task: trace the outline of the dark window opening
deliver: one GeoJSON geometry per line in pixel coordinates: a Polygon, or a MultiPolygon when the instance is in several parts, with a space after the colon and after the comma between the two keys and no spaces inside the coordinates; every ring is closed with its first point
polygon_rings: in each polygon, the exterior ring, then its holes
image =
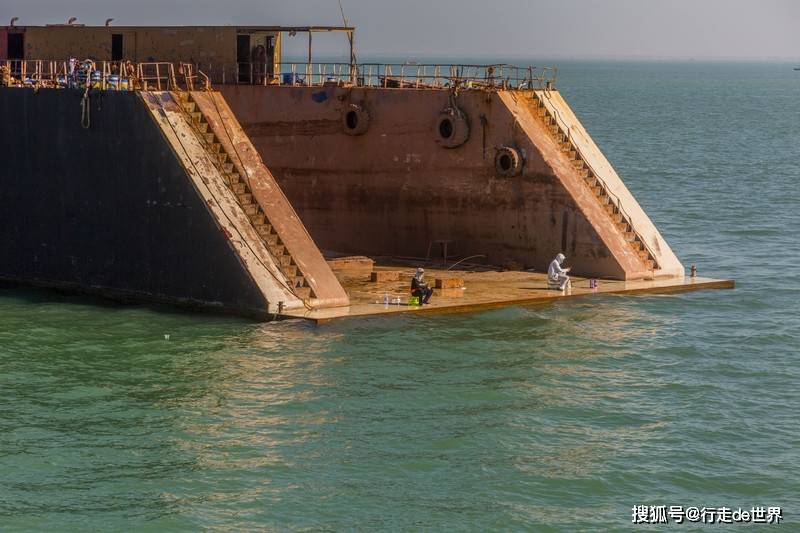
{"type": "Polygon", "coordinates": [[[442,138],[446,139],[450,138],[453,134],[453,122],[449,119],[444,119],[440,121],[439,128],[439,133],[442,138]]]}
{"type": "Polygon", "coordinates": [[[112,34],[111,59],[113,61],[121,61],[123,58],[123,34],[112,34]]]}
{"type": "Polygon", "coordinates": [[[20,33],[9,33],[7,36],[7,59],[24,59],[24,34],[20,33]]]}
{"type": "Polygon", "coordinates": [[[511,157],[507,154],[502,154],[499,161],[500,166],[503,171],[509,171],[512,167],[512,162],[511,157]]]}
{"type": "Polygon", "coordinates": [[[250,83],[250,72],[251,74],[250,66],[251,56],[250,35],[246,34],[239,34],[237,37],[237,52],[238,74],[238,83],[250,83]]]}

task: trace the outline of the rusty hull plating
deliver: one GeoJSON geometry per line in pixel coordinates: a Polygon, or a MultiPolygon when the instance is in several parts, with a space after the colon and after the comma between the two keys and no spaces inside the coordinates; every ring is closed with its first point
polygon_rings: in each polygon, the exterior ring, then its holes
{"type": "Polygon", "coordinates": [[[88,97],[84,90],[62,89],[0,88],[0,110],[5,119],[0,126],[0,138],[11,154],[2,167],[0,178],[7,207],[0,216],[5,253],[0,258],[0,280],[89,292],[120,299],[158,302],[209,309],[268,319],[283,311],[349,305],[349,298],[217,92],[99,91],[88,97]]]}
{"type": "MultiPolygon", "coordinates": [[[[324,262],[318,248],[334,253],[426,259],[446,248],[452,258],[478,257],[488,264],[515,270],[543,270],[555,253],[564,252],[576,275],[597,278],[632,280],[684,278],[683,266],[554,86],[555,69],[499,65],[434,65],[322,64],[306,63],[284,63],[280,57],[280,34],[291,29],[274,27],[94,28],[89,27],[6,27],[0,59],[11,57],[11,44],[21,59],[4,61],[3,84],[33,87],[74,87],[67,62],[22,59],[61,42],[73,56],[82,51],[104,60],[90,86],[100,97],[109,89],[174,91],[175,113],[149,110],[190,178],[193,157],[180,158],[179,141],[185,136],[210,155],[214,176],[193,181],[196,189],[215,181],[241,212],[242,230],[272,261],[285,288],[300,290],[295,300],[320,306],[347,305],[347,296],[324,262]],[[117,56],[140,52],[144,45],[160,61],[131,68],[117,56]],[[198,44],[194,55],[183,47],[189,34],[198,44]],[[267,56],[257,48],[266,37],[272,38],[267,56]],[[191,91],[213,83],[220,93],[191,91]],[[224,126],[233,123],[234,135],[224,126]]],[[[353,28],[306,28],[298,31],[346,31],[352,40],[353,28]]]]}
{"type": "Polygon", "coordinates": [[[577,275],[618,279],[639,279],[683,276],[683,266],[555,90],[519,90],[488,86],[469,89],[328,86],[222,86],[220,90],[321,248],[342,253],[425,258],[430,255],[432,243],[447,241],[453,257],[484,256],[489,264],[510,268],[543,270],[555,254],[563,250],[577,275]],[[348,116],[356,108],[369,126],[355,136],[348,131],[348,116]]]}

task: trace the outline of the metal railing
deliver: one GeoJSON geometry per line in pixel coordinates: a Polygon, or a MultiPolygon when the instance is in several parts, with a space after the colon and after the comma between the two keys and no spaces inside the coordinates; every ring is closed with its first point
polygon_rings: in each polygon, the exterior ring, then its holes
{"type": "Polygon", "coordinates": [[[178,63],[177,76],[175,64],[163,62],[153,62],[133,63],[129,61],[96,61],[68,59],[70,60],[12,60],[0,61],[0,86],[43,88],[71,88],[109,90],[193,90],[196,84],[206,90],[211,89],[210,81],[207,75],[188,63],[178,63]]]}
{"type": "Polygon", "coordinates": [[[450,88],[488,90],[529,90],[554,88],[558,70],[550,67],[522,67],[503,64],[481,65],[456,64],[310,63],[188,63],[111,61],[69,60],[8,60],[0,63],[4,68],[0,81],[4,85],[42,87],[86,87],[117,90],[148,89],[158,90],[193,89],[196,82],[209,89],[211,83],[229,85],[349,86],[416,89],[435,89],[450,88]]]}
{"type": "Polygon", "coordinates": [[[566,123],[560,116],[558,111],[551,103],[549,108],[545,100],[550,98],[547,91],[542,91],[542,96],[537,96],[546,110],[553,118],[556,126],[559,130],[559,132],[565,135],[567,141],[581,159],[588,170],[599,183],[620,215],[625,219],[631,230],[639,239],[645,249],[653,260],[654,268],[658,268],[658,262],[657,257],[645,240],[643,236],[636,230],[632,218],[624,208],[621,198],[612,190],[601,176],[589,162],[578,145],[573,139],[571,128],[566,123]]]}
{"type": "Polygon", "coordinates": [[[525,67],[502,64],[479,65],[459,64],[425,64],[411,63],[395,64],[373,63],[352,64],[348,63],[324,63],[285,62],[276,64],[266,63],[197,63],[197,67],[206,71],[213,83],[228,85],[278,85],[311,86],[338,85],[393,88],[444,88],[526,90],[553,88],[557,77],[557,68],[529,66],[525,67]]]}

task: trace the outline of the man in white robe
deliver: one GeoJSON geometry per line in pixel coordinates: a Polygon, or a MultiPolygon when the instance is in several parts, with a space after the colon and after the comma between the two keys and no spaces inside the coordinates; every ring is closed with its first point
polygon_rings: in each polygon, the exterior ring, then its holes
{"type": "Polygon", "coordinates": [[[570,270],[570,268],[563,268],[562,266],[565,260],[565,256],[560,252],[550,264],[548,270],[548,286],[553,289],[564,290],[571,287],[571,282],[569,277],[567,274],[570,270]]]}

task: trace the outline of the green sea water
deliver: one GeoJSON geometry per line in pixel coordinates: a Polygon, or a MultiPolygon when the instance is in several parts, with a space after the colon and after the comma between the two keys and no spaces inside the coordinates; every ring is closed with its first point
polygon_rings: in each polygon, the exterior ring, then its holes
{"type": "Polygon", "coordinates": [[[631,529],[633,505],[730,507],[781,506],[786,530],[800,529],[800,387],[800,250],[800,73],[781,63],[714,63],[560,62],[559,88],[685,265],[696,264],[701,275],[736,278],[736,290],[644,297],[600,297],[541,307],[517,307],[466,315],[358,320],[316,327],[300,322],[258,324],[238,319],[111,304],[41,291],[9,289],[0,290],[0,531],[226,531],[453,530],[602,531],[631,529]]]}

